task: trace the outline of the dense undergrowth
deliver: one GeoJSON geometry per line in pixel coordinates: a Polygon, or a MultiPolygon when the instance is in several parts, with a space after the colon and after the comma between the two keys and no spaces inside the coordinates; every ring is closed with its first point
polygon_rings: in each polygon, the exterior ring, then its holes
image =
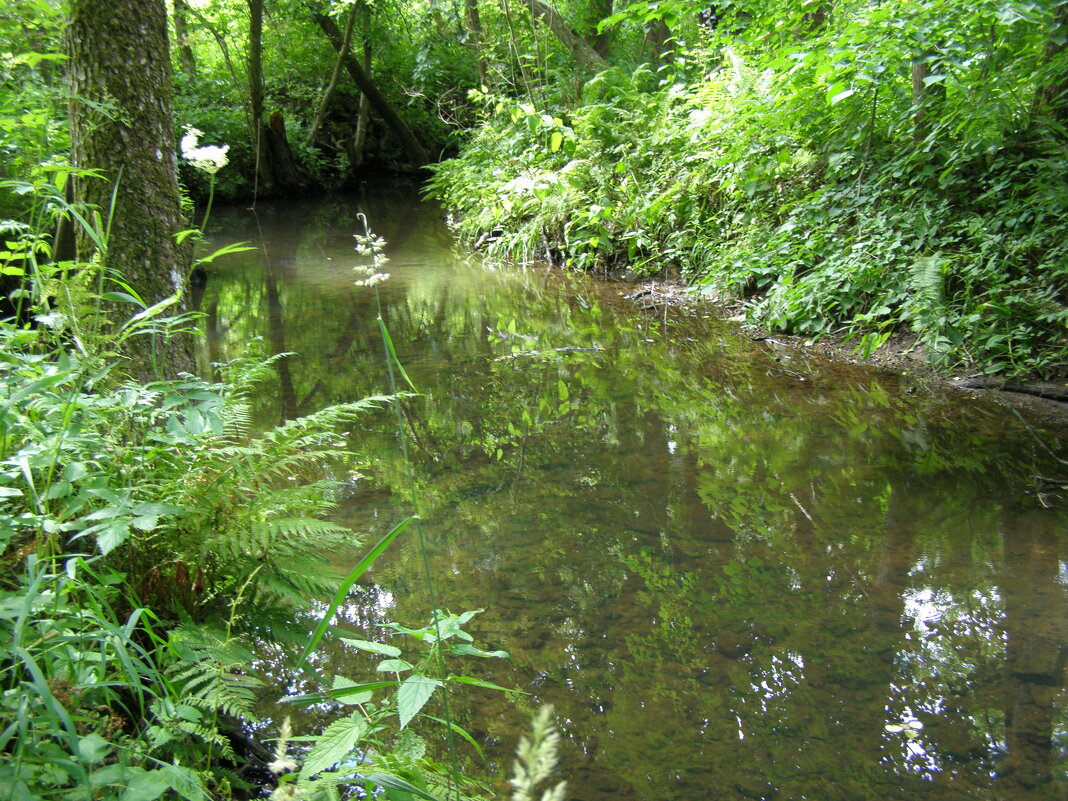
{"type": "Polygon", "coordinates": [[[580,103],[520,101],[477,91],[484,118],[457,158],[437,165],[431,189],[450,210],[459,235],[497,258],[546,260],[569,267],[653,276],[676,270],[706,291],[745,300],[745,318],[752,324],[801,335],[848,334],[867,356],[894,331],[913,332],[930,362],[943,367],[963,365],[989,374],[1061,376],[1068,364],[1068,157],[1061,98],[1044,105],[1050,76],[1062,73],[1065,53],[1044,4],[889,4],[837,7],[829,18],[817,22],[799,12],[773,25],[773,13],[729,16],[695,49],[661,68],[609,69],[585,84],[580,103]]]}
{"type": "Polygon", "coordinates": [[[150,307],[97,257],[90,263],[48,262],[47,224],[55,212],[76,217],[106,244],[98,215],[82,215],[53,189],[8,183],[5,188],[36,195],[36,222],[5,222],[8,241],[0,269],[22,283],[12,295],[20,313],[0,322],[0,797],[19,800],[42,799],[151,801],[163,797],[231,799],[264,796],[332,799],[376,793],[398,799],[476,798],[477,787],[432,754],[448,732],[471,741],[436,697],[449,685],[487,684],[464,675],[456,660],[508,656],[478,648],[462,627],[475,615],[428,611],[429,625],[349,632],[344,647],[387,656],[372,676],[325,674],[318,643],[347,633],[331,624],[354,583],[410,522],[404,519],[364,553],[359,535],[328,518],[359,476],[345,428],[393,396],[338,404],[262,431],[252,424],[255,386],[274,376],[274,356],[213,365],[211,382],[189,374],[149,381],[131,379],[126,347],[132,338],[150,337],[161,351],[173,338],[189,336],[190,316],[166,316],[176,305],[174,297],[150,307]],[[338,719],[323,731],[277,731],[273,751],[251,737],[267,649],[302,686],[316,690],[286,701],[334,707],[338,719]],[[329,566],[327,554],[363,553],[347,577],[329,566]]]}

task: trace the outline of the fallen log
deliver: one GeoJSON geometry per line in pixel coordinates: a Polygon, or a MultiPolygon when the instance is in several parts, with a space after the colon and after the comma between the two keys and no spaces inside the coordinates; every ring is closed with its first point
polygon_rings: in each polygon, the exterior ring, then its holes
{"type": "Polygon", "coordinates": [[[1025,382],[1001,379],[994,377],[971,377],[973,378],[958,379],[951,382],[954,386],[966,389],[988,389],[1021,393],[1068,403],[1068,385],[1045,382],[1025,382]]]}

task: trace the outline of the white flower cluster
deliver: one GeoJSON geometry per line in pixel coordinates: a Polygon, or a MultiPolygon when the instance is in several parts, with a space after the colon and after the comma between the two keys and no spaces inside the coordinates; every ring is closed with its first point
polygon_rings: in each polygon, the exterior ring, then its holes
{"type": "Polygon", "coordinates": [[[213,176],[228,163],[228,145],[220,146],[207,145],[198,147],[198,140],[203,132],[191,126],[185,126],[185,134],[180,141],[182,156],[196,169],[213,176]]]}
{"type": "Polygon", "coordinates": [[[379,237],[374,237],[369,233],[365,235],[354,235],[357,242],[355,249],[360,256],[371,256],[372,265],[358,265],[353,268],[354,272],[365,277],[355,281],[355,285],[372,287],[385,281],[390,277],[389,273],[382,272],[378,269],[390,261],[382,252],[386,245],[385,240],[379,237]]]}

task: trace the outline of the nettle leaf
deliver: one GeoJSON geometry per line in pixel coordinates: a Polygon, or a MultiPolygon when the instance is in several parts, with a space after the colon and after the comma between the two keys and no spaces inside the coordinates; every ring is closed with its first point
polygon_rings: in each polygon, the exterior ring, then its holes
{"type": "Polygon", "coordinates": [[[380,662],[376,669],[379,672],[399,672],[413,669],[415,667],[412,664],[402,659],[388,659],[380,662]]]}
{"type": "Polygon", "coordinates": [[[112,746],[102,736],[94,732],[80,738],[78,744],[78,752],[80,757],[88,764],[100,764],[112,750],[112,746]]]}
{"type": "Polygon", "coordinates": [[[147,771],[138,767],[131,767],[127,780],[126,788],[119,797],[119,801],[154,801],[171,788],[171,783],[168,777],[159,771],[147,771]]]}
{"type": "Polygon", "coordinates": [[[353,750],[357,744],[368,733],[368,725],[365,719],[357,713],[349,717],[336,721],[326,728],[305,760],[301,770],[301,777],[306,779],[331,767],[346,758],[353,750]]]}
{"type": "Polygon", "coordinates": [[[461,643],[454,646],[450,649],[452,653],[464,656],[474,656],[487,658],[491,657],[498,658],[507,658],[510,656],[508,652],[501,650],[487,651],[477,647],[465,643],[461,643]]]}
{"type": "MultiPolygon", "coordinates": [[[[344,694],[334,696],[336,700],[345,705],[355,705],[367,703],[371,701],[373,697],[373,691],[367,690],[344,694]]],[[[332,687],[333,690],[343,690],[360,687],[360,685],[340,675],[335,675],[333,680],[332,687]]]]}
{"type": "Polygon", "coordinates": [[[341,638],[343,642],[361,650],[391,657],[401,657],[402,651],[398,648],[387,644],[346,638],[341,638]]]}
{"type": "Polygon", "coordinates": [[[400,721],[400,728],[404,729],[429,700],[437,687],[441,686],[441,682],[423,675],[417,674],[404,679],[397,693],[397,704],[400,721]]]}
{"type": "Polygon", "coordinates": [[[127,524],[119,521],[113,521],[95,532],[95,536],[97,544],[102,554],[106,555],[125,541],[130,536],[130,529],[127,524]]]}

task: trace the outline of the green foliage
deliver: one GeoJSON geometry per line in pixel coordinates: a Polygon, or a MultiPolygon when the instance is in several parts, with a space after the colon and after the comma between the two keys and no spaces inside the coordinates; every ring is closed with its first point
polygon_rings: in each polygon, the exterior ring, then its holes
{"type": "MultiPolygon", "coordinates": [[[[170,686],[143,635],[154,637],[150,611],[138,607],[123,618],[118,610],[127,603],[130,589],[123,576],[96,558],[73,557],[56,565],[28,557],[25,572],[0,592],[0,717],[6,725],[0,737],[0,784],[7,798],[119,799],[132,792],[149,801],[169,791],[191,801],[206,798],[202,779],[192,768],[181,765],[142,734],[140,728],[154,705],[171,703],[170,686]]],[[[15,578],[8,570],[5,583],[15,578]]]]}
{"type": "MultiPolygon", "coordinates": [[[[1039,88],[1066,75],[1060,56],[1049,59],[1051,4],[970,4],[947,2],[935,4],[850,4],[822,10],[723,4],[706,44],[661,72],[608,70],[586,84],[579,105],[550,100],[534,106],[478,92],[484,120],[457,159],[436,166],[431,189],[453,213],[458,233],[496,258],[541,259],[582,269],[625,269],[636,277],[673,269],[717,292],[745,299],[749,323],[810,336],[849,332],[869,354],[893,330],[911,330],[931,360],[944,366],[969,364],[991,373],[1056,375],[1068,363],[1065,241],[1068,194],[1059,110],[1031,102],[1039,88]]],[[[679,8],[638,4],[621,11],[611,23],[677,13],[679,8]]]]}
{"type": "Polygon", "coordinates": [[[389,799],[415,796],[435,801],[443,789],[448,794],[467,782],[453,771],[428,758],[425,740],[410,727],[418,719],[444,726],[450,737],[457,734],[479,751],[473,737],[453,722],[425,712],[434,695],[462,684],[498,690],[505,688],[462,674],[444,673],[444,657],[508,658],[505,651],[488,651],[474,645],[472,636],[462,629],[480,610],[455,615],[437,610],[429,624],[416,630],[392,622],[386,626],[421,643],[424,650],[410,661],[403,659],[404,652],[394,644],[342,637],[342,642],[354,650],[383,657],[376,667],[376,673],[395,678],[360,683],[335,674],[329,690],[285,698],[290,702],[303,704],[333,701],[355,710],[333,722],[316,738],[298,773],[282,777],[286,784],[317,797],[330,797],[340,786],[382,787],[389,799]],[[392,741],[387,738],[395,717],[398,723],[392,741]]]}
{"type": "MultiPolygon", "coordinates": [[[[0,180],[41,178],[53,168],[66,162],[70,144],[63,111],[66,101],[64,70],[65,57],[60,53],[59,36],[62,20],[59,7],[51,3],[34,0],[15,0],[0,10],[0,180]]],[[[9,196],[0,196],[0,216],[14,215],[20,208],[17,199],[9,196]]]]}

